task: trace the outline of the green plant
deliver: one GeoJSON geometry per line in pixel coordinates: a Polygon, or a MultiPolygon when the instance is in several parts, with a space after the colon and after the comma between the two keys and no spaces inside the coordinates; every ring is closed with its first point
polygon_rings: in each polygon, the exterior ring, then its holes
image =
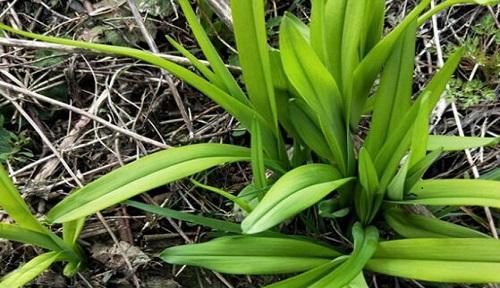
{"type": "Polygon", "coordinates": [[[459,79],[451,79],[447,93],[447,96],[452,99],[458,100],[463,106],[465,108],[476,105],[484,101],[495,101],[496,98],[495,91],[492,89],[485,83],[480,80],[475,79],[470,81],[465,82],[459,79]]]}
{"type": "Polygon", "coordinates": [[[74,221],[68,222],[63,225],[63,240],[54,233],[39,220],[33,216],[28,206],[24,201],[12,182],[4,168],[0,164],[0,207],[6,211],[15,224],[0,223],[0,238],[26,243],[46,249],[50,251],[40,255],[3,277],[0,283],[0,287],[19,287],[30,281],[39,274],[45,270],[53,263],[59,261],[69,262],[65,267],[64,272],[66,276],[74,275],[84,264],[83,252],[77,243],[78,236],[83,226],[83,221],[74,221]]]}
{"type": "MultiPolygon", "coordinates": [[[[402,208],[411,205],[451,206],[472,205],[500,207],[500,182],[492,180],[422,179],[425,172],[442,152],[498,144],[500,139],[428,135],[428,118],[460,61],[464,49],[458,49],[413,101],[412,81],[417,27],[440,10],[457,3],[495,4],[499,1],[445,1],[425,13],[430,0],[423,0],[388,35],[383,35],[384,0],[312,0],[311,22],[308,26],[289,13],[281,19],[278,49],[268,47],[264,14],[264,1],[236,0],[231,1],[235,36],[246,94],[227,68],[206,34],[187,0],[178,0],[204,55],[209,62],[207,66],[170,37],[169,42],[189,59],[200,75],[148,52],[134,49],[74,41],[35,34],[0,25],[0,29],[35,39],[136,58],[167,70],[208,96],[235,117],[251,132],[251,148],[220,144],[198,144],[157,152],[118,169],[73,192],[48,213],[50,223],[71,223],[151,189],[225,163],[247,161],[252,164],[253,180],[236,203],[250,211],[241,225],[128,201],[129,205],[151,212],[207,226],[229,234],[206,243],[167,248],[160,256],[165,262],[199,266],[222,272],[238,274],[302,273],[268,287],[367,287],[362,269],[395,276],[441,282],[500,282],[500,242],[474,230],[440,220],[411,213],[402,208]],[[321,215],[328,217],[346,217],[344,229],[352,231],[353,249],[349,254],[309,238],[280,234],[276,226],[318,203],[321,215]],[[359,150],[352,140],[361,116],[369,112],[372,116],[370,129],[359,150]],[[374,219],[383,219],[397,233],[407,239],[380,241],[374,219]],[[380,83],[372,94],[377,78],[380,83]],[[266,177],[268,171],[273,171],[273,177],[266,177]]],[[[233,197],[215,188],[203,186],[233,201],[233,197]]]]}
{"type": "Polygon", "coordinates": [[[0,113],[0,161],[4,161],[10,159],[14,159],[21,162],[25,161],[27,157],[28,158],[33,156],[30,152],[22,150],[23,146],[29,143],[29,138],[22,134],[21,135],[17,135],[4,127],[4,117],[0,113]]]}

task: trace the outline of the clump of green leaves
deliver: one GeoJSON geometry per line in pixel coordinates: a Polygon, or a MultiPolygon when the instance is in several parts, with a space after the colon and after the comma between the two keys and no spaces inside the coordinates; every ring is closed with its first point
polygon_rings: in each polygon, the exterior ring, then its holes
{"type": "Polygon", "coordinates": [[[30,281],[49,267],[53,262],[63,261],[68,263],[65,267],[64,271],[65,275],[69,276],[73,275],[83,266],[84,262],[83,252],[76,242],[84,223],[83,221],[74,221],[63,224],[63,238],[61,238],[53,232],[31,213],[29,206],[25,202],[15,187],[4,168],[0,164],[0,208],[4,210],[14,222],[14,224],[0,223],[0,238],[30,244],[50,251],[36,257],[17,269],[4,276],[0,281],[0,287],[20,287],[30,281]]]}
{"type": "Polygon", "coordinates": [[[167,263],[198,266],[232,274],[261,274],[300,273],[268,287],[367,287],[363,270],[401,277],[440,282],[473,283],[500,282],[500,242],[469,228],[407,211],[405,207],[414,205],[453,206],[471,205],[500,207],[500,182],[492,180],[444,179],[422,179],[426,171],[443,151],[457,151],[467,148],[498,144],[499,138],[462,137],[429,135],[428,119],[464,53],[462,48],[451,54],[443,67],[415,97],[412,89],[416,35],[416,29],[435,13],[456,3],[494,4],[499,1],[479,1],[447,0],[428,11],[429,0],[423,0],[389,33],[383,35],[385,0],[313,0],[310,24],[303,23],[292,14],[285,14],[280,23],[278,47],[268,47],[263,1],[231,0],[235,36],[244,87],[240,86],[210,41],[188,0],[178,0],[180,6],[209,65],[205,65],[173,39],[167,40],[191,61],[199,74],[150,53],[135,49],[74,41],[35,34],[0,25],[1,29],[35,39],[136,58],[167,70],[209,97],[236,118],[251,134],[251,148],[222,144],[198,144],[157,152],[118,169],[73,192],[48,213],[50,223],[71,223],[149,190],[222,164],[243,161],[251,162],[253,179],[237,199],[214,187],[202,186],[236,203],[248,213],[240,224],[188,214],[129,201],[129,205],[165,216],[203,225],[228,234],[208,242],[168,248],[160,254],[167,263]],[[279,225],[318,203],[325,217],[346,217],[344,230],[352,234],[353,246],[349,252],[316,241],[280,233],[279,225]],[[372,114],[369,131],[360,148],[356,149],[353,141],[361,116],[372,114]],[[404,239],[383,241],[376,226],[382,220],[404,239]],[[376,80],[380,83],[372,94],[376,80]]]}

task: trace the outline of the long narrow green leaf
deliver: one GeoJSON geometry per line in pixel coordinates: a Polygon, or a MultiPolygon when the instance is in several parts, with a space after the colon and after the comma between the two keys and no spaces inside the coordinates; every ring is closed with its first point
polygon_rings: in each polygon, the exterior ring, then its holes
{"type": "Polygon", "coordinates": [[[223,90],[227,89],[223,80],[208,67],[204,64],[190,52],[186,49],[179,43],[171,37],[167,35],[166,37],[170,44],[177,50],[185,57],[189,60],[194,67],[206,78],[213,84],[223,90]]]}
{"type": "Polygon", "coordinates": [[[414,121],[418,114],[423,112],[419,112],[420,102],[416,102],[410,110],[409,109],[402,120],[401,118],[400,125],[393,132],[390,138],[388,138],[378,153],[374,160],[375,167],[380,176],[380,189],[383,191],[388,186],[396,172],[401,160],[408,150],[411,144],[412,130],[414,123],[414,121]]]}
{"type": "Polygon", "coordinates": [[[212,167],[230,162],[241,161],[248,161],[250,156],[249,149],[237,146],[221,144],[196,144],[189,146],[169,149],[152,154],[119,168],[81,188],[72,193],[49,211],[48,217],[51,222],[60,223],[74,220],[91,214],[119,203],[143,192],[183,178],[212,167]]]}
{"type": "Polygon", "coordinates": [[[108,45],[90,43],[42,35],[15,29],[0,23],[0,30],[4,30],[26,37],[53,43],[71,46],[79,48],[86,49],[130,57],[149,63],[166,70],[178,77],[204,94],[218,104],[241,122],[246,128],[250,127],[254,118],[257,118],[262,125],[261,127],[264,135],[265,148],[268,155],[275,159],[279,158],[275,155],[280,155],[280,151],[275,139],[277,132],[275,128],[259,114],[255,112],[253,106],[242,103],[241,101],[228,94],[223,90],[187,69],[152,53],[132,48],[108,45]]]}
{"type": "Polygon", "coordinates": [[[372,155],[376,155],[376,151],[381,147],[385,139],[389,138],[391,134],[396,128],[405,114],[411,108],[411,101],[415,52],[416,34],[416,24],[414,21],[406,30],[395,46],[384,67],[380,85],[374,97],[375,104],[369,133],[365,142],[365,146],[372,155]]]}
{"type": "Polygon", "coordinates": [[[32,214],[29,208],[21,197],[19,193],[4,167],[0,164],[0,208],[4,209],[12,219],[14,219],[19,226],[25,228],[45,234],[47,231],[32,214]]]}
{"type": "Polygon", "coordinates": [[[328,51],[326,43],[325,18],[325,0],[312,0],[311,3],[310,37],[311,45],[314,50],[316,54],[321,60],[325,67],[329,67],[330,63],[328,57],[328,51]]]}
{"type": "Polygon", "coordinates": [[[51,237],[44,233],[39,232],[35,231],[12,224],[0,223],[0,238],[32,245],[44,248],[49,250],[56,251],[61,251],[61,248],[55,243],[51,237]]]}
{"type": "MultiPolygon", "coordinates": [[[[435,74],[431,80],[425,87],[421,92],[420,95],[424,95],[427,93],[430,93],[428,111],[425,112],[429,116],[432,110],[438,102],[454,72],[458,66],[463,55],[465,51],[465,47],[461,47],[449,56],[447,60],[441,69],[435,74]]],[[[418,101],[421,101],[422,97],[420,96],[418,101]]]]}
{"type": "Polygon", "coordinates": [[[332,74],[333,77],[340,86],[342,85],[341,67],[342,51],[342,43],[344,27],[344,22],[347,3],[347,0],[327,0],[325,7],[325,37],[328,49],[329,57],[328,57],[330,64],[327,66],[332,74]]]}
{"type": "Polygon", "coordinates": [[[341,254],[330,248],[306,241],[302,240],[278,238],[269,238],[242,236],[235,236],[233,237],[223,237],[201,244],[194,244],[179,246],[168,248],[162,252],[160,257],[165,261],[172,264],[191,265],[202,267],[225,273],[236,274],[264,274],[291,273],[305,271],[329,262],[336,257],[341,256],[341,254]]]}
{"type": "Polygon", "coordinates": [[[408,172],[406,176],[406,180],[404,184],[404,191],[410,191],[414,185],[418,183],[424,175],[428,168],[438,159],[442,152],[440,148],[439,150],[435,150],[428,154],[421,160],[408,170],[408,172]]]}
{"type": "Polygon", "coordinates": [[[257,120],[254,120],[251,131],[251,164],[252,168],[253,180],[257,188],[263,188],[267,186],[266,174],[264,162],[264,153],[262,137],[260,126],[257,120]]]}
{"type": "Polygon", "coordinates": [[[405,192],[405,185],[407,177],[408,171],[409,162],[406,160],[401,167],[388,186],[386,194],[388,199],[395,200],[403,200],[405,192]]]}
{"type": "Polygon", "coordinates": [[[350,123],[352,127],[356,127],[360,117],[371,87],[384,64],[392,51],[395,44],[405,30],[420,14],[429,4],[431,0],[422,0],[408,15],[405,19],[376,45],[368,54],[357,67],[354,72],[353,83],[354,83],[353,98],[352,102],[353,104],[350,123]]]}
{"type": "Polygon", "coordinates": [[[367,2],[373,0],[358,0],[354,1],[347,1],[343,29],[341,51],[341,66],[342,88],[342,93],[345,107],[344,108],[346,120],[349,124],[349,118],[351,114],[352,105],[358,105],[353,103],[357,99],[353,99],[352,94],[354,87],[361,84],[353,81],[354,79],[354,72],[361,60],[360,52],[362,39],[365,35],[363,33],[365,18],[365,11],[367,7],[367,2]]]}
{"type": "Polygon", "coordinates": [[[264,1],[238,0],[232,0],[231,3],[234,32],[239,55],[239,59],[243,74],[243,78],[251,101],[257,110],[269,123],[273,128],[278,129],[278,120],[275,96],[273,88],[266,32],[264,1]]]}
{"type": "Polygon", "coordinates": [[[406,238],[484,238],[488,238],[489,236],[473,229],[472,229],[427,216],[412,214],[399,208],[392,208],[385,211],[384,215],[387,222],[397,233],[406,238]]]}
{"type": "Polygon", "coordinates": [[[407,204],[444,205],[461,206],[474,205],[500,208],[500,181],[486,180],[452,179],[444,180],[424,180],[415,185],[410,192],[411,199],[400,203],[407,204]]]}
{"type": "Polygon", "coordinates": [[[84,226],[85,221],[84,217],[72,221],[63,223],[63,238],[66,243],[71,246],[73,246],[76,244],[80,234],[84,226]]]}
{"type": "Polygon", "coordinates": [[[245,233],[252,234],[264,231],[297,214],[313,205],[337,188],[352,180],[351,178],[340,179],[341,177],[340,173],[330,165],[322,164],[309,164],[294,169],[282,176],[271,188],[266,194],[259,204],[245,219],[242,223],[242,229],[245,233]]]}
{"type": "Polygon", "coordinates": [[[49,253],[42,254],[34,258],[19,268],[8,274],[3,278],[0,283],[0,287],[5,288],[16,288],[24,286],[27,283],[32,280],[47,269],[56,261],[58,260],[59,254],[58,252],[47,252],[49,253]]]}
{"type": "Polygon", "coordinates": [[[74,251],[78,248],[72,249],[73,245],[68,245],[61,239],[44,226],[35,218],[22,198],[2,165],[0,165],[0,208],[4,209],[12,219],[14,219],[17,225],[2,226],[1,229],[5,233],[4,237],[13,240],[40,246],[51,250],[60,251],[64,251],[64,255],[75,261],[81,260],[79,255],[74,251]]]}
{"type": "Polygon", "coordinates": [[[314,52],[312,48],[301,35],[294,22],[289,17],[285,16],[280,27],[280,44],[282,61],[285,72],[292,85],[296,90],[300,96],[317,115],[323,132],[338,166],[344,175],[348,175],[347,158],[346,154],[347,150],[347,139],[342,111],[342,100],[337,86],[334,80],[314,52]]]}
{"type": "Polygon", "coordinates": [[[429,94],[424,94],[422,100],[420,103],[420,110],[417,116],[413,125],[412,132],[412,138],[410,146],[409,163],[409,167],[413,167],[416,163],[425,158],[426,152],[426,145],[428,137],[429,125],[429,118],[425,111],[431,110],[429,104],[429,94]]]}
{"type": "Polygon", "coordinates": [[[371,226],[362,231],[361,225],[353,225],[353,235],[355,243],[354,251],[345,262],[340,265],[329,274],[309,287],[312,288],[320,288],[324,287],[335,288],[342,288],[347,285],[360,274],[366,262],[370,259],[377,249],[378,238],[379,236],[378,231],[375,227],[371,226]],[[358,236],[355,234],[360,234],[364,234],[358,236]],[[359,232],[355,230],[360,230],[359,232]]]}
{"type": "Polygon", "coordinates": [[[227,89],[221,89],[229,92],[234,97],[244,104],[249,106],[249,101],[230,72],[227,68],[214,47],[192,8],[188,0],[179,0],[178,3],[179,3],[190,26],[204,54],[207,58],[213,70],[224,83],[227,89]]]}
{"type": "Polygon", "coordinates": [[[241,230],[240,225],[230,222],[222,220],[215,219],[193,214],[177,211],[172,209],[166,208],[150,205],[135,201],[128,200],[123,203],[129,206],[140,209],[144,211],[171,218],[199,225],[202,225],[216,230],[234,233],[241,234],[241,230]]]}
{"type": "Polygon", "coordinates": [[[346,260],[346,256],[340,256],[329,262],[312,269],[296,276],[274,283],[264,287],[267,288],[298,288],[309,287],[309,286],[325,276],[333,269],[338,266],[346,260]]]}
{"type": "Polygon", "coordinates": [[[364,34],[362,39],[363,41],[361,47],[361,55],[364,56],[379,42],[383,34],[384,25],[385,21],[385,0],[372,0],[367,2],[367,9],[365,9],[365,14],[364,18],[370,21],[365,21],[364,26],[364,34]]]}
{"type": "Polygon", "coordinates": [[[395,276],[427,281],[454,283],[500,283],[500,241],[493,239],[483,239],[479,238],[473,239],[455,238],[441,239],[419,239],[388,241],[380,243],[372,260],[367,263],[366,268],[374,272],[395,276]]]}
{"type": "Polygon", "coordinates": [[[357,276],[347,285],[343,288],[369,288],[368,283],[367,285],[365,277],[362,271],[358,276],[357,276]]]}
{"type": "Polygon", "coordinates": [[[371,156],[369,152],[365,149],[361,148],[359,155],[359,180],[364,189],[370,193],[374,193],[379,185],[379,181],[377,173],[371,156]]]}
{"type": "Polygon", "coordinates": [[[363,223],[368,223],[371,216],[373,212],[374,204],[376,200],[377,196],[376,194],[379,188],[379,179],[375,167],[373,163],[372,158],[369,153],[365,148],[361,148],[360,153],[359,151],[358,176],[359,182],[361,186],[360,188],[355,190],[357,193],[354,198],[356,211],[358,215],[363,223]]]}
{"type": "Polygon", "coordinates": [[[321,157],[328,160],[332,163],[336,162],[335,161],[327,143],[321,131],[316,122],[318,122],[310,118],[312,112],[308,113],[304,111],[309,107],[304,103],[300,105],[300,99],[294,99],[288,103],[288,113],[290,116],[290,120],[295,129],[300,132],[300,138],[304,141],[307,146],[321,157]]]}
{"type": "Polygon", "coordinates": [[[419,17],[418,22],[419,20],[419,25],[421,25],[434,15],[438,14],[442,10],[454,5],[461,4],[470,4],[487,5],[491,5],[500,4],[500,0],[449,0],[447,1],[443,1],[436,5],[421,16],[419,17]]]}
{"type": "Polygon", "coordinates": [[[220,195],[233,202],[243,209],[245,212],[250,213],[252,209],[252,207],[244,200],[234,195],[219,188],[203,184],[191,178],[191,182],[196,186],[201,188],[215,193],[220,195]]]}
{"type": "Polygon", "coordinates": [[[492,146],[498,145],[500,142],[500,137],[465,137],[457,136],[435,135],[429,135],[427,146],[427,150],[431,151],[441,149],[444,151],[457,151],[479,147],[492,146]]]}
{"type": "MultiPolygon", "coordinates": [[[[251,127],[252,119],[260,116],[256,116],[252,107],[242,103],[240,100],[237,100],[223,90],[217,87],[206,80],[185,68],[149,52],[126,47],[98,44],[42,35],[15,29],[6,25],[0,23],[0,29],[26,37],[48,42],[76,47],[84,49],[92,50],[130,57],[149,63],[162,68],[177,76],[209,97],[223,107],[224,109],[237,118],[247,127],[251,127]]],[[[266,121],[261,119],[265,126],[266,121]]]]}

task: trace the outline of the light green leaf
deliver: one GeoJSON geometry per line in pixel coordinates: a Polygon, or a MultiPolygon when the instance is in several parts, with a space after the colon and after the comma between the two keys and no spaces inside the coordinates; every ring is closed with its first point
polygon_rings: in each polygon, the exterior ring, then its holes
{"type": "Polygon", "coordinates": [[[242,236],[235,236],[233,237],[223,237],[201,244],[192,244],[168,248],[162,252],[160,257],[165,261],[172,264],[188,265],[192,265],[206,268],[220,272],[234,274],[263,274],[294,273],[308,270],[329,262],[334,258],[340,256],[341,254],[330,248],[307,241],[301,240],[281,238],[269,238],[242,236]]]}
{"type": "Polygon", "coordinates": [[[199,182],[194,179],[191,179],[191,182],[196,186],[201,188],[215,193],[233,202],[241,207],[245,212],[250,213],[252,209],[252,207],[242,199],[230,193],[216,187],[211,186],[203,184],[199,182]]]}
{"type": "Polygon", "coordinates": [[[253,178],[254,183],[255,183],[257,188],[263,188],[267,186],[266,172],[264,162],[264,153],[262,137],[261,130],[260,126],[257,120],[254,120],[251,131],[251,163],[253,178]]]}
{"type": "Polygon", "coordinates": [[[500,144],[500,137],[465,137],[457,136],[435,135],[429,135],[427,146],[427,150],[431,151],[434,150],[443,149],[443,151],[458,151],[473,148],[488,146],[494,146],[500,144]]]}
{"type": "Polygon", "coordinates": [[[248,99],[245,95],[217,52],[210,40],[204,29],[199,21],[188,0],[179,0],[178,2],[182,9],[192,31],[205,56],[209,62],[211,67],[217,76],[224,82],[226,89],[221,89],[228,92],[242,103],[248,106],[250,106],[248,99]]]}
{"type": "Polygon", "coordinates": [[[405,192],[405,184],[408,172],[408,167],[409,163],[407,159],[397,173],[391,181],[387,188],[387,190],[386,194],[388,199],[395,200],[403,200],[405,192]]]}
{"type": "Polygon", "coordinates": [[[500,0],[473,0],[471,1],[467,1],[470,2],[475,3],[481,5],[490,5],[488,6],[500,4],[500,0]]]}
{"type": "MultiPolygon", "coordinates": [[[[421,160],[411,167],[408,172],[406,178],[405,184],[403,191],[410,191],[414,185],[420,181],[429,167],[438,159],[442,152],[442,148],[437,150],[434,150],[428,154],[421,160]]],[[[402,198],[398,199],[393,200],[401,200],[402,198]]]]}
{"type": "Polygon", "coordinates": [[[410,146],[409,163],[409,167],[413,167],[416,163],[425,158],[426,152],[426,145],[428,137],[429,125],[429,115],[425,112],[431,110],[429,104],[429,94],[424,94],[420,102],[420,110],[417,116],[413,125],[412,132],[412,137],[410,146]]]}
{"type": "Polygon", "coordinates": [[[299,288],[308,287],[331,272],[334,268],[338,266],[345,261],[347,257],[343,256],[340,256],[329,262],[314,268],[310,270],[296,276],[274,283],[264,287],[267,288],[299,288]]]}
{"type": "Polygon", "coordinates": [[[240,64],[242,68],[243,78],[251,101],[257,110],[268,122],[270,126],[274,128],[276,133],[278,128],[278,120],[275,96],[272,81],[271,71],[266,32],[264,1],[232,0],[231,5],[233,23],[235,38],[238,50],[240,64]]]}
{"type": "Polygon", "coordinates": [[[349,122],[351,109],[352,105],[358,105],[353,103],[354,100],[352,96],[353,88],[361,83],[353,82],[354,78],[354,72],[361,60],[360,49],[363,49],[360,46],[362,39],[366,35],[363,35],[366,18],[364,17],[368,2],[373,0],[357,0],[355,1],[347,1],[344,18],[341,51],[341,62],[342,92],[344,103],[344,109],[346,118],[346,122],[349,122]]]}
{"type": "Polygon", "coordinates": [[[11,218],[14,219],[19,226],[25,228],[42,233],[46,234],[47,232],[46,228],[41,225],[37,219],[33,216],[29,208],[21,197],[19,193],[4,167],[0,164],[0,208],[6,211],[11,218]]]}
{"type": "Polygon", "coordinates": [[[19,268],[8,274],[1,280],[0,285],[1,288],[17,288],[22,286],[32,280],[47,269],[56,261],[58,260],[59,252],[47,252],[49,253],[42,254],[34,258],[19,268]]]}
{"type": "Polygon", "coordinates": [[[63,238],[66,243],[71,246],[74,246],[77,242],[79,236],[83,228],[85,222],[85,218],[83,217],[72,221],[63,223],[63,238]]]}
{"type": "Polygon", "coordinates": [[[361,148],[359,154],[359,181],[365,190],[369,193],[375,193],[378,187],[379,183],[378,175],[373,162],[372,158],[370,154],[365,148],[361,148]]]}
{"type": "Polygon", "coordinates": [[[368,21],[364,21],[363,38],[362,36],[361,51],[362,51],[361,55],[364,56],[379,42],[383,34],[384,25],[385,21],[385,0],[372,0],[367,2],[367,6],[364,17],[368,21]]]}
{"type": "Polygon", "coordinates": [[[327,65],[333,77],[339,85],[342,85],[341,65],[342,53],[342,43],[344,27],[344,22],[347,3],[347,0],[327,0],[325,7],[325,37],[328,49],[330,65],[327,65]]]}
{"type": "Polygon", "coordinates": [[[0,223],[0,238],[5,239],[12,241],[20,242],[44,248],[49,250],[56,251],[61,251],[61,248],[55,243],[51,237],[47,235],[47,234],[21,227],[18,225],[8,224],[4,223],[0,223]]]}
{"type": "Polygon", "coordinates": [[[370,130],[364,145],[372,155],[376,155],[376,153],[384,143],[385,139],[389,138],[411,106],[411,101],[415,52],[416,34],[416,23],[412,22],[397,42],[384,67],[379,88],[373,97],[375,104],[370,126],[370,130]]]}
{"type": "Polygon", "coordinates": [[[194,67],[206,78],[213,84],[219,88],[228,92],[223,80],[208,67],[204,64],[190,52],[186,49],[179,43],[175,41],[171,36],[165,35],[170,44],[177,50],[185,57],[189,60],[194,67]]]}
{"type": "Polygon", "coordinates": [[[473,229],[458,225],[434,218],[410,213],[399,208],[392,208],[385,211],[384,215],[387,222],[397,233],[406,238],[484,238],[488,238],[489,236],[473,229]]]}
{"type": "Polygon", "coordinates": [[[495,5],[500,3],[500,0],[446,0],[448,1],[443,1],[436,5],[431,9],[419,17],[419,25],[421,25],[430,18],[445,9],[454,5],[461,4],[471,4],[486,5],[484,6],[491,5],[495,5]]]}
{"type": "Polygon", "coordinates": [[[500,181],[486,180],[452,179],[444,180],[423,180],[416,184],[410,192],[410,199],[400,203],[407,204],[441,205],[461,206],[474,205],[500,208],[500,181]]]}
{"type": "Polygon", "coordinates": [[[48,36],[37,34],[15,29],[0,23],[0,30],[4,30],[26,37],[53,43],[112,54],[125,56],[140,60],[154,65],[170,72],[201,92],[218,104],[241,122],[243,126],[250,127],[254,118],[257,118],[261,124],[263,136],[264,146],[268,155],[274,159],[279,159],[277,155],[284,152],[278,150],[281,148],[276,143],[276,128],[263,118],[260,114],[256,113],[252,105],[248,105],[235,98],[227,93],[210,82],[187,69],[152,53],[146,51],[125,47],[90,43],[86,42],[48,36]]]}
{"type": "Polygon", "coordinates": [[[415,119],[419,113],[420,103],[418,102],[413,105],[411,109],[407,111],[404,117],[400,121],[399,125],[391,134],[390,138],[387,139],[378,153],[374,160],[375,167],[380,176],[380,188],[382,191],[388,186],[396,172],[403,157],[407,152],[411,144],[412,130],[415,119]]]}
{"type": "Polygon", "coordinates": [[[80,268],[81,270],[84,263],[83,261],[70,261],[72,262],[68,262],[64,267],[63,271],[63,275],[67,277],[71,277],[75,276],[75,274],[79,272],[80,268]]]}
{"type": "Polygon", "coordinates": [[[4,209],[12,219],[14,219],[17,225],[11,225],[5,224],[0,227],[0,237],[35,245],[48,249],[58,251],[64,251],[64,255],[76,261],[81,259],[80,257],[71,246],[67,245],[65,242],[43,225],[34,217],[12,182],[2,165],[0,165],[0,208],[4,209]]]}
{"type": "Polygon", "coordinates": [[[325,37],[328,49],[330,64],[327,66],[338,84],[342,85],[341,70],[341,64],[342,44],[344,25],[345,13],[347,2],[347,0],[327,0],[325,7],[325,37]]]}
{"type": "Polygon", "coordinates": [[[301,103],[301,99],[293,99],[288,104],[288,113],[290,116],[290,120],[295,129],[300,136],[300,139],[304,141],[307,146],[321,157],[328,160],[332,163],[335,163],[333,156],[325,139],[316,121],[315,121],[308,115],[314,115],[312,111],[306,112],[306,110],[310,110],[305,103],[301,103]]]}
{"type": "Polygon", "coordinates": [[[318,202],[333,191],[353,179],[351,178],[340,179],[340,173],[330,165],[322,164],[309,164],[294,169],[284,175],[274,184],[254,210],[245,219],[242,223],[242,229],[245,233],[252,234],[262,232],[297,214],[318,202]]]}
{"type": "Polygon", "coordinates": [[[359,64],[354,72],[353,82],[354,84],[351,119],[350,123],[352,127],[356,127],[359,120],[368,95],[369,91],[381,69],[384,64],[393,50],[393,48],[397,41],[407,28],[420,14],[429,4],[431,0],[422,0],[408,15],[405,19],[376,45],[359,64]]]}
{"type": "Polygon", "coordinates": [[[290,20],[290,17],[284,16],[280,29],[280,44],[282,61],[285,72],[290,82],[300,96],[313,111],[317,115],[321,129],[332,153],[343,175],[348,175],[347,158],[346,154],[347,148],[347,142],[346,128],[344,124],[342,111],[341,107],[343,107],[341,96],[336,83],[315,53],[310,45],[302,36],[294,21],[290,20]]]}
{"type": "Polygon", "coordinates": [[[419,97],[417,101],[422,101],[423,97],[421,97],[429,92],[429,104],[426,109],[425,114],[430,115],[433,109],[436,105],[440,99],[448,83],[459,64],[463,55],[465,51],[465,47],[461,47],[449,56],[447,60],[441,69],[434,75],[429,83],[425,87],[421,92],[419,97]]]}
{"type": "Polygon", "coordinates": [[[310,37],[311,45],[314,50],[316,54],[321,60],[323,64],[327,67],[330,63],[328,59],[328,51],[326,43],[325,18],[325,0],[312,0],[311,3],[310,37]]]}
{"type": "Polygon", "coordinates": [[[183,178],[212,167],[230,162],[241,161],[248,161],[250,156],[249,149],[237,146],[221,144],[196,144],[189,146],[172,148],[149,155],[115,170],[79,189],[72,193],[49,211],[48,217],[51,222],[59,223],[71,221],[91,214],[119,203],[143,192],[183,178]]]}
{"type": "Polygon", "coordinates": [[[475,239],[453,238],[441,239],[419,239],[388,241],[380,243],[372,260],[367,263],[366,268],[374,272],[419,280],[452,283],[500,283],[500,241],[493,239],[475,239]]]}
{"type": "Polygon", "coordinates": [[[366,263],[372,256],[377,248],[378,238],[378,230],[372,226],[367,227],[364,232],[358,222],[353,226],[354,250],[347,260],[341,264],[326,276],[309,287],[312,288],[321,288],[325,287],[334,288],[342,288],[347,285],[362,273],[362,270],[366,263]]]}
{"type": "Polygon", "coordinates": [[[356,211],[358,215],[363,223],[369,223],[371,217],[374,212],[374,208],[378,211],[378,207],[374,207],[376,201],[379,188],[379,179],[371,157],[367,150],[364,147],[360,149],[358,165],[358,176],[360,187],[356,189],[356,193],[354,198],[356,211]]]}
{"type": "Polygon", "coordinates": [[[367,285],[366,280],[362,272],[357,276],[346,286],[343,288],[369,288],[368,283],[367,285]]]}

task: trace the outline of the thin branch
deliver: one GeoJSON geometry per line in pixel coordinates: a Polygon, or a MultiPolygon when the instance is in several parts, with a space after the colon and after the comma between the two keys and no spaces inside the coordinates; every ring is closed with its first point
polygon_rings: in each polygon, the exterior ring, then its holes
{"type": "Polygon", "coordinates": [[[13,85],[3,81],[0,81],[0,87],[19,93],[50,104],[55,105],[79,114],[91,119],[111,129],[135,139],[139,141],[153,145],[157,147],[164,148],[170,148],[171,146],[149,138],[115,125],[107,121],[88,112],[78,108],[42,95],[31,91],[27,89],[13,85]]]}

